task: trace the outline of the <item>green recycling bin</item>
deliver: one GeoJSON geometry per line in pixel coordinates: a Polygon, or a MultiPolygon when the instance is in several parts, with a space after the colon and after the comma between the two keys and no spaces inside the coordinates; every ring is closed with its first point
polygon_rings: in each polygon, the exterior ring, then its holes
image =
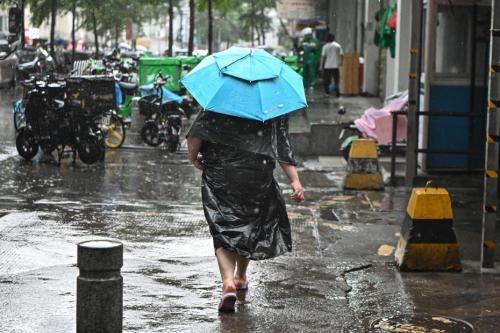
{"type": "Polygon", "coordinates": [[[286,64],[290,66],[293,70],[302,75],[301,67],[299,63],[299,59],[298,56],[294,55],[290,55],[292,56],[279,56],[278,58],[285,62],[286,64]]]}
{"type": "Polygon", "coordinates": [[[179,92],[181,89],[180,82],[182,69],[182,65],[180,60],[176,58],[166,57],[143,57],[139,59],[139,66],[138,70],[139,78],[139,84],[144,85],[152,83],[156,75],[161,71],[161,74],[165,77],[170,76],[165,87],[169,90],[175,92],[179,92]]]}
{"type": "Polygon", "coordinates": [[[181,60],[182,68],[181,75],[181,79],[186,75],[203,60],[203,57],[191,56],[180,56],[175,58],[181,60]]]}

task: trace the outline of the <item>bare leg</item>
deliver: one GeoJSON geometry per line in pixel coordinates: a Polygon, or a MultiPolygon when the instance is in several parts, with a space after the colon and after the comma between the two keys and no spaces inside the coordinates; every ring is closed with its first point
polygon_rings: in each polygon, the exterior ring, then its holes
{"type": "Polygon", "coordinates": [[[237,260],[236,272],[234,278],[235,285],[238,289],[239,288],[243,287],[247,280],[246,274],[248,266],[250,262],[250,260],[240,256],[237,256],[237,260]]]}
{"type": "Polygon", "coordinates": [[[238,256],[234,253],[228,250],[222,248],[216,249],[216,255],[223,284],[223,292],[227,292],[229,291],[233,292],[236,290],[234,278],[234,274],[236,265],[237,258],[238,256]]]}

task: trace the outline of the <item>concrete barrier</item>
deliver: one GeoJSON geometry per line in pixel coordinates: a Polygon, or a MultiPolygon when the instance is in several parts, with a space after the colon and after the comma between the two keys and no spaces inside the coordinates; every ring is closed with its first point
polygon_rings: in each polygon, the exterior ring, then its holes
{"type": "Polygon", "coordinates": [[[123,264],[123,246],[120,242],[101,240],[83,242],[78,244],[78,253],[77,262],[80,273],[77,279],[77,333],[117,333],[122,332],[123,310],[123,280],[120,271],[123,264]]]}
{"type": "Polygon", "coordinates": [[[373,140],[363,139],[353,140],[350,151],[346,177],[345,176],[343,185],[344,189],[361,190],[380,190],[384,188],[384,184],[378,161],[378,157],[376,145],[373,140]]]}
{"type": "Polygon", "coordinates": [[[442,188],[414,188],[407,206],[406,215],[399,238],[398,246],[395,255],[396,262],[399,268],[404,271],[462,271],[459,254],[459,247],[453,226],[453,215],[451,201],[448,191],[442,188]]]}

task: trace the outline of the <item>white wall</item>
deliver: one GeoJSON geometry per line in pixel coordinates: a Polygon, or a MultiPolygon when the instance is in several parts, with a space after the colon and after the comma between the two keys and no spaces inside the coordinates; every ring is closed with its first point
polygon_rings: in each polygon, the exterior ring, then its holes
{"type": "Polygon", "coordinates": [[[396,55],[393,59],[388,51],[386,74],[386,92],[385,97],[389,96],[397,92],[408,89],[409,83],[410,57],[410,50],[411,28],[409,23],[411,18],[411,1],[405,0],[398,0],[398,17],[396,35],[396,55]]]}
{"type": "Polygon", "coordinates": [[[363,24],[365,28],[364,49],[365,53],[364,76],[363,91],[372,95],[378,95],[379,91],[379,48],[374,43],[374,36],[376,27],[376,21],[373,19],[380,6],[378,0],[365,0],[365,15],[363,24]]]}
{"type": "Polygon", "coordinates": [[[1,10],[0,8],[0,31],[3,31],[8,32],[8,12],[5,10],[1,10]]]}
{"type": "MultiPolygon", "coordinates": [[[[336,35],[336,39],[342,46],[345,53],[353,53],[356,49],[356,12],[358,7],[356,0],[330,0],[329,9],[330,13],[328,20],[328,24],[331,32],[332,32],[336,35]]],[[[373,0],[377,2],[379,0],[373,0]]]]}

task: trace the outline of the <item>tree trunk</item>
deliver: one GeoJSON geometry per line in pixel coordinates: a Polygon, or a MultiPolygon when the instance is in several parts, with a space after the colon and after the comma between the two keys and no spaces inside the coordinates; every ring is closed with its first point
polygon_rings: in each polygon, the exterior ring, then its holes
{"type": "Polygon", "coordinates": [[[55,59],[55,27],[56,23],[57,7],[57,0],[52,0],[51,3],[51,16],[50,37],[50,50],[51,54],[55,59]]]}
{"type": "Polygon", "coordinates": [[[114,47],[116,49],[118,49],[119,37],[119,26],[117,25],[115,25],[114,47]]]}
{"type": "Polygon", "coordinates": [[[209,55],[212,54],[213,50],[213,13],[212,4],[213,6],[212,0],[207,0],[208,4],[208,53],[209,55]]]}
{"type": "Polygon", "coordinates": [[[255,0],[251,0],[251,45],[254,46],[255,46],[255,39],[256,23],[256,19],[255,0]]]}
{"type": "Polygon", "coordinates": [[[21,39],[20,44],[21,48],[24,48],[25,46],[25,17],[25,0],[22,0],[21,3],[21,39]]]}
{"type": "Polygon", "coordinates": [[[261,32],[262,40],[262,45],[264,45],[266,44],[265,29],[265,15],[264,8],[261,8],[261,10],[260,14],[262,19],[261,20],[260,28],[261,32]]]}
{"type": "Polygon", "coordinates": [[[172,57],[173,53],[173,23],[174,17],[173,4],[173,0],[169,0],[169,10],[168,8],[169,14],[169,27],[168,46],[168,51],[167,55],[170,57],[172,57]]]}
{"type": "Polygon", "coordinates": [[[99,55],[99,47],[98,38],[97,25],[97,21],[95,13],[95,9],[92,9],[92,20],[94,37],[95,47],[95,58],[98,59],[99,55]]]}
{"type": "Polygon", "coordinates": [[[189,0],[189,8],[190,12],[189,23],[189,27],[188,48],[188,56],[192,56],[194,49],[194,42],[195,22],[195,13],[196,9],[195,4],[195,0],[189,0]]]}
{"type": "Polygon", "coordinates": [[[76,41],[75,33],[76,17],[76,0],[73,0],[72,3],[72,28],[71,32],[72,44],[72,61],[74,64],[75,59],[76,41]]]}

